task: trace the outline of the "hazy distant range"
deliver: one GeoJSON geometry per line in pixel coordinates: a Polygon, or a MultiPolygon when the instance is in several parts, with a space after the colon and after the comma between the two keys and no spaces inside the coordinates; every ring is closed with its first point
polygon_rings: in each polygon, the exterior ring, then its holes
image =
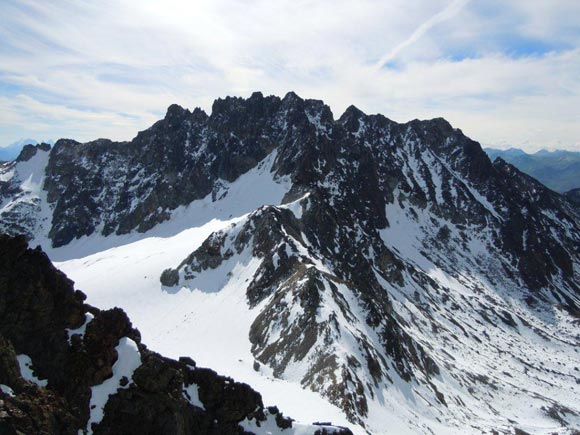
{"type": "Polygon", "coordinates": [[[533,154],[529,154],[520,149],[512,148],[506,150],[502,150],[490,148],[484,148],[492,161],[497,157],[499,157],[540,181],[548,187],[558,192],[566,192],[572,189],[580,187],[580,152],[567,151],[561,150],[552,151],[542,150],[533,154]]]}

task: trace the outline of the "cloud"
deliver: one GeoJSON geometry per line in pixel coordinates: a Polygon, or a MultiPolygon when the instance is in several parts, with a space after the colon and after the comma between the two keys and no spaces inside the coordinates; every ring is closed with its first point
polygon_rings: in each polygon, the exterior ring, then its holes
{"type": "Polygon", "coordinates": [[[152,117],[144,118],[129,116],[121,113],[83,110],[74,109],[64,105],[44,103],[24,94],[18,94],[8,98],[0,95],[0,125],[7,129],[14,128],[18,131],[31,132],[35,138],[43,139],[47,138],[56,139],[63,137],[75,139],[82,138],[92,139],[103,137],[103,132],[107,132],[107,136],[119,140],[127,139],[127,131],[135,132],[143,125],[152,124],[156,119],[152,117]]]}
{"type": "Polygon", "coordinates": [[[378,61],[377,68],[383,68],[388,63],[394,60],[398,55],[403,50],[416,42],[432,28],[439,24],[452,18],[457,15],[470,0],[453,0],[446,8],[431,17],[414,30],[412,34],[406,39],[395,47],[378,61]]]}
{"type": "Polygon", "coordinates": [[[292,89],[304,97],[325,99],[337,116],[351,103],[370,113],[380,112],[398,121],[443,116],[482,143],[502,143],[580,148],[580,93],[578,77],[580,37],[571,17],[580,15],[580,2],[538,0],[532,3],[521,0],[475,2],[440,0],[358,0],[282,0],[274,2],[263,0],[227,0],[169,1],[140,0],[84,2],[61,0],[46,2],[6,0],[0,3],[0,110],[0,144],[6,144],[24,136],[54,137],[66,136],[85,141],[99,137],[127,140],[162,116],[167,106],[173,103],[210,110],[213,99],[227,95],[247,96],[254,90],[281,95],[292,89]]]}

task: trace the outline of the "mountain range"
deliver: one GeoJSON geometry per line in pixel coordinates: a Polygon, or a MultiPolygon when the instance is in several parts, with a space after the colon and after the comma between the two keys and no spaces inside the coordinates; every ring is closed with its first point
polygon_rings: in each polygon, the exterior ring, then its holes
{"type": "Polygon", "coordinates": [[[499,157],[526,173],[537,179],[549,188],[558,192],[563,193],[576,188],[580,188],[580,152],[557,150],[552,151],[542,150],[532,154],[529,154],[522,150],[514,148],[506,150],[502,150],[491,148],[484,148],[491,160],[499,157]]]}
{"type": "Polygon", "coordinates": [[[358,433],[573,433],[580,428],[579,378],[580,296],[580,218],[576,202],[548,188],[501,158],[492,161],[480,146],[442,118],[398,124],[381,115],[367,115],[351,105],[337,120],[323,101],[303,99],[291,92],[283,98],[255,93],[248,99],[228,97],[214,101],[211,113],[170,105],[164,118],[128,142],[58,140],[52,148],[46,144],[25,147],[17,160],[0,166],[1,231],[24,235],[33,246],[38,245],[86,293],[89,303],[101,309],[124,308],[152,349],[173,358],[184,355],[258,389],[267,403],[275,403],[299,421],[329,419],[358,433]]]}

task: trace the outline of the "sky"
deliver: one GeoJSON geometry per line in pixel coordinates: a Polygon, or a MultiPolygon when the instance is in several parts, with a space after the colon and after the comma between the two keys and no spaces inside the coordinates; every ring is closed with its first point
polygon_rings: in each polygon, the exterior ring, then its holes
{"type": "Polygon", "coordinates": [[[484,146],[519,147],[531,152],[543,148],[580,150],[580,1],[576,0],[194,0],[96,0],[88,2],[73,0],[0,0],[0,147],[24,138],[44,139],[73,138],[82,142],[102,137],[127,141],[165,115],[166,108],[174,102],[190,109],[201,107],[209,113],[214,99],[231,95],[247,97],[254,91],[282,96],[291,90],[304,98],[324,99],[337,119],[351,103],[367,113],[381,113],[397,122],[442,117],[484,146]]]}

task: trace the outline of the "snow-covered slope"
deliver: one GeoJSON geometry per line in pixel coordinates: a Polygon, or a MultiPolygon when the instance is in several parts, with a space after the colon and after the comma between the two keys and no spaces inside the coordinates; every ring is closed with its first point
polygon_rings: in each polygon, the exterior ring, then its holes
{"type": "Polygon", "coordinates": [[[43,188],[50,147],[41,145],[34,147],[28,144],[18,160],[12,162],[0,163],[0,231],[25,234],[29,239],[48,233],[53,210],[46,200],[46,193],[43,188]]]}
{"type": "MultiPolygon", "coordinates": [[[[442,119],[397,124],[379,115],[367,116],[352,106],[336,121],[322,101],[302,100],[292,93],[281,99],[254,94],[250,99],[217,100],[211,116],[171,106],[167,117],[129,143],[116,144],[103,140],[87,144],[61,141],[50,154],[40,209],[52,211],[51,228],[35,223],[31,234],[97,307],[123,306],[152,348],[170,356],[190,355],[200,363],[247,382],[263,393],[266,403],[275,403],[304,423],[323,418],[373,433],[512,433],[516,428],[532,433],[570,433],[580,427],[579,383],[580,220],[574,208],[563,198],[499,159],[492,164],[480,147],[442,119]]],[[[8,169],[2,175],[11,186],[23,184],[8,169]]],[[[9,205],[18,201],[19,195],[7,196],[9,205]]]]}
{"type": "Polygon", "coordinates": [[[247,219],[247,214],[263,205],[279,203],[290,187],[289,180],[285,177],[274,179],[271,171],[276,152],[233,183],[223,183],[219,201],[212,201],[211,196],[174,211],[174,216],[145,235],[139,234],[106,237],[94,235],[77,240],[62,248],[47,248],[48,253],[58,267],[76,282],[78,287],[87,293],[90,303],[102,308],[123,307],[152,349],[170,357],[190,356],[201,366],[210,367],[220,373],[251,385],[262,394],[266,405],[277,405],[300,422],[330,421],[335,424],[351,426],[342,411],[329,403],[317,394],[303,389],[297,384],[274,378],[271,369],[262,365],[256,370],[248,334],[250,326],[257,313],[256,309],[250,309],[246,301],[244,280],[252,278],[252,264],[232,265],[232,279],[228,279],[228,271],[217,271],[199,285],[199,291],[169,291],[162,289],[159,279],[162,271],[179,263],[192,249],[200,245],[211,233],[247,219]]]}

